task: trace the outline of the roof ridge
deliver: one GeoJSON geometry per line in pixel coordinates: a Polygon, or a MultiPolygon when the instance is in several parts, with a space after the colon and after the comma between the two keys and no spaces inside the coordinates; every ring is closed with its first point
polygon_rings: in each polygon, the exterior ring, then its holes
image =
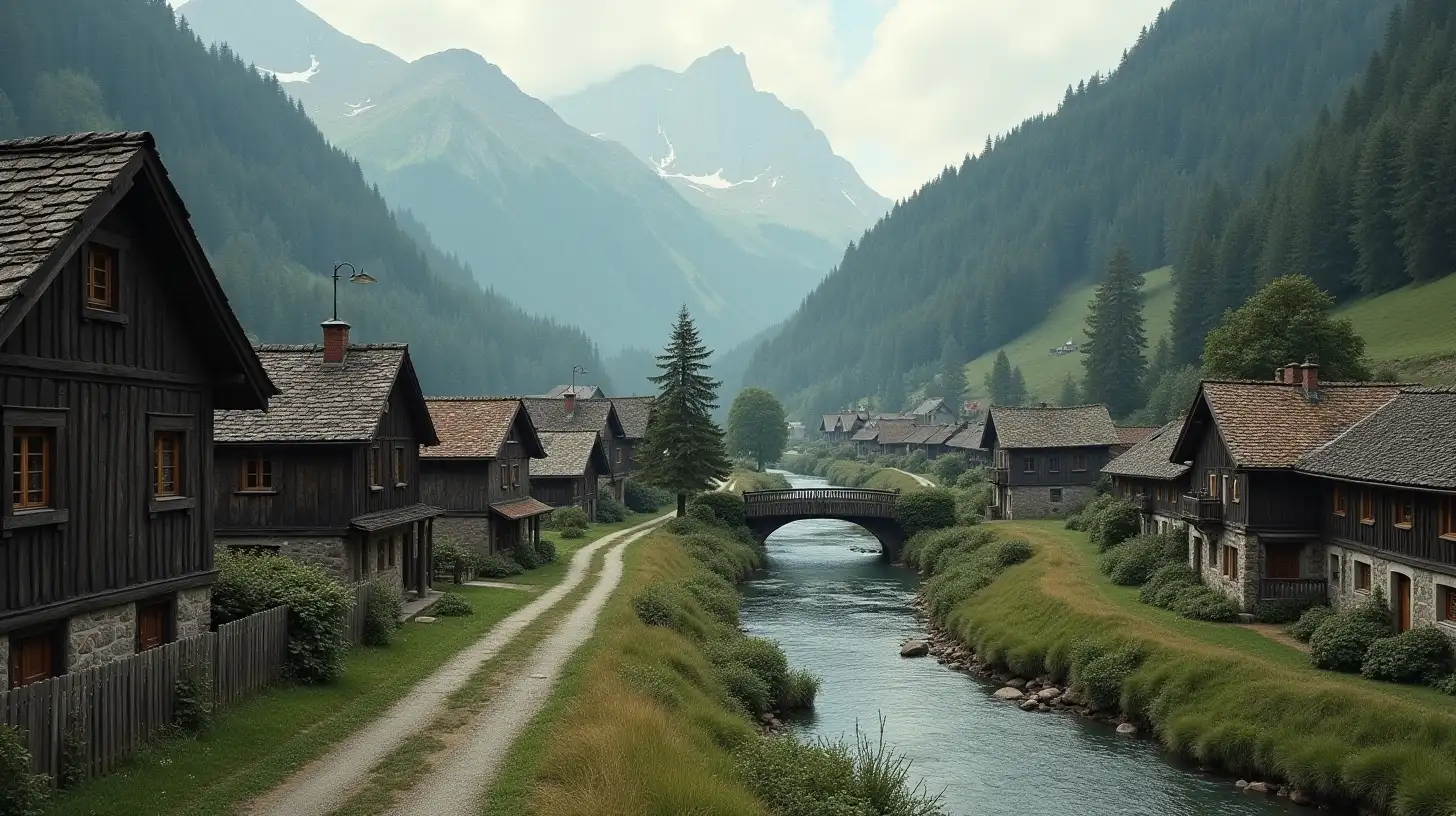
{"type": "Polygon", "coordinates": [[[518,396],[428,396],[424,398],[428,402],[520,402],[525,398],[518,396]]]}
{"type": "MultiPolygon", "coordinates": [[[[1421,387],[1420,383],[1383,382],[1371,381],[1320,381],[1317,387],[1351,388],[1355,387],[1366,388],[1375,388],[1379,387],[1396,388],[1421,387]]],[[[1270,380],[1238,379],[1202,379],[1199,384],[1218,384],[1255,385],[1277,387],[1302,388],[1302,382],[1287,383],[1270,380]]]]}
{"type": "Polygon", "coordinates": [[[155,149],[155,141],[151,133],[146,131],[112,131],[106,132],[92,131],[90,132],[32,137],[10,140],[0,140],[0,152],[12,153],[36,151],[54,152],[58,150],[79,151],[101,147],[122,146],[130,146],[155,149]]]}
{"type": "Polygon", "coordinates": [[[1007,406],[993,405],[991,409],[1012,410],[1030,410],[1043,411],[1076,410],[1092,408],[1106,408],[1106,403],[1092,403],[1072,406],[1054,406],[1050,405],[1020,406],[1007,406]]]}
{"type": "MultiPolygon", "coordinates": [[[[322,344],[269,344],[263,343],[254,345],[254,349],[259,352],[268,352],[279,353],[290,352],[294,353],[320,351],[324,348],[322,344]]],[[[347,346],[347,351],[408,350],[408,343],[402,342],[351,344],[347,346]]]]}
{"type": "Polygon", "coordinates": [[[1402,388],[1400,393],[1404,394],[1421,395],[1443,395],[1456,394],[1456,387],[1450,386],[1425,386],[1421,385],[1402,388]]]}

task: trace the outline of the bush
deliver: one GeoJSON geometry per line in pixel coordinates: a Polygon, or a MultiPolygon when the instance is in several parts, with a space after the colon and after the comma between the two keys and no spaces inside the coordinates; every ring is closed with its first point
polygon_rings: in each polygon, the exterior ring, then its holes
{"type": "Polygon", "coordinates": [[[746,524],[746,508],[743,498],[738,494],[720,491],[700,494],[690,501],[690,514],[699,519],[699,514],[691,512],[694,508],[707,507],[712,515],[701,520],[715,522],[724,526],[737,527],[746,524]]]}
{"type": "Polygon", "coordinates": [[[675,496],[670,492],[657,487],[646,484],[630,478],[624,485],[624,496],[625,504],[630,510],[640,513],[655,513],[661,508],[675,503],[675,496]]]}
{"type": "Polygon", "coordinates": [[[1111,497],[1102,497],[1089,504],[1082,514],[1084,527],[1091,542],[1101,551],[1106,551],[1138,534],[1141,524],[1141,515],[1137,508],[1129,502],[1111,497]]]}
{"type": "Polygon", "coordinates": [[[701,532],[705,529],[705,522],[690,516],[672,518],[663,525],[662,529],[674,535],[685,536],[701,532]]]}
{"type": "Polygon", "coordinates": [[[569,540],[580,539],[585,536],[585,528],[573,525],[561,529],[559,533],[561,538],[569,540]]]}
{"type": "Polygon", "coordinates": [[[1456,696],[1456,672],[1435,683],[1436,689],[1448,695],[1456,696]]]}
{"type": "MultiPolygon", "coordinates": [[[[540,558],[533,544],[529,541],[522,540],[517,542],[512,551],[512,558],[525,570],[531,570],[541,565],[540,558]]],[[[567,530],[571,528],[561,530],[564,537],[567,530]]]]}
{"type": "Polygon", "coordinates": [[[898,496],[895,502],[894,514],[907,536],[913,536],[921,532],[952,527],[956,525],[956,498],[950,490],[943,488],[937,488],[911,492],[898,496]]]}
{"type": "Polygon", "coordinates": [[[660,582],[647,585],[632,598],[633,609],[639,619],[645,624],[651,626],[671,626],[675,624],[678,614],[678,602],[672,587],[660,582]]]}
{"type": "Polygon", "coordinates": [[[403,609],[403,600],[399,588],[383,580],[374,580],[366,603],[365,622],[362,638],[364,645],[380,647],[389,645],[395,632],[399,626],[399,619],[403,609]]]}
{"type": "Polygon", "coordinates": [[[292,678],[304,683],[329,682],[342,672],[344,655],[347,649],[347,618],[352,607],[352,593],[331,579],[321,570],[280,556],[237,553],[224,550],[217,553],[218,579],[212,590],[212,615],[214,624],[219,625],[282,605],[288,605],[289,650],[288,667],[292,678]]]}
{"type": "Polygon", "coordinates": [[[1396,635],[1375,640],[1366,652],[1360,670],[1362,675],[1370,679],[1396,683],[1417,684],[1435,684],[1452,671],[1452,647],[1446,636],[1432,625],[1423,625],[1396,635]]]}
{"type": "Polygon", "coordinates": [[[629,514],[628,508],[609,494],[599,494],[596,514],[598,523],[618,523],[626,520],[629,514]]]}
{"type": "Polygon", "coordinates": [[[930,466],[931,473],[944,485],[951,485],[956,484],[959,478],[966,473],[969,467],[969,463],[964,457],[956,455],[941,455],[930,466]]]}
{"type": "Polygon", "coordinates": [[[1360,671],[1367,651],[1374,642],[1389,635],[1391,630],[1388,624],[1376,622],[1356,611],[1330,615],[1316,627],[1309,641],[1312,661],[1316,667],[1329,670],[1352,673],[1360,671]]]}
{"type": "Polygon", "coordinates": [[[589,518],[585,510],[579,507],[569,506],[555,509],[547,518],[546,523],[547,528],[560,530],[570,527],[586,528],[589,523],[589,518]]]}
{"type": "Polygon", "coordinates": [[[1158,535],[1140,535],[1129,539],[1103,552],[1098,559],[1099,570],[1109,577],[1114,583],[1123,586],[1140,586],[1148,581],[1154,573],[1165,564],[1165,537],[1158,535]]]}
{"type": "Polygon", "coordinates": [[[1072,513],[1066,517],[1064,524],[1064,529],[1079,531],[1083,529],[1083,521],[1081,513],[1072,513]]]}
{"type": "Polygon", "coordinates": [[[1120,706],[1123,685],[1131,674],[1141,665],[1144,654],[1137,645],[1125,645],[1114,649],[1085,641],[1074,646],[1071,657],[1072,680],[1081,689],[1086,700],[1096,709],[1111,710],[1120,706]]]}
{"type": "Polygon", "coordinates": [[[1239,607],[1223,593],[1209,587],[1199,584],[1184,589],[1172,606],[1173,611],[1188,619],[1207,622],[1226,623],[1237,622],[1239,614],[1239,607]]]}
{"type": "Polygon", "coordinates": [[[955,482],[955,487],[962,489],[971,489],[986,483],[985,473],[981,467],[977,466],[964,471],[955,482]]]}
{"type": "Polygon", "coordinates": [[[174,725],[185,733],[198,734],[207,730],[212,726],[213,698],[212,688],[208,676],[202,672],[185,672],[180,672],[174,686],[174,725]]]}
{"type": "MultiPolygon", "coordinates": [[[[57,788],[69,790],[84,780],[87,774],[87,735],[82,723],[77,717],[68,716],[61,734],[61,739],[58,774],[56,780],[57,788]]],[[[174,714],[173,726],[180,726],[180,714],[174,714]]]]}
{"type": "Polygon", "coordinates": [[[1312,598],[1297,598],[1293,599],[1264,600],[1260,601],[1255,606],[1254,613],[1256,620],[1262,623],[1283,624],[1292,624],[1297,621],[1310,609],[1322,605],[1320,600],[1312,598]]]}
{"type": "Polygon", "coordinates": [[[816,675],[806,670],[791,670],[786,677],[779,703],[780,710],[788,712],[813,708],[816,696],[821,684],[821,679],[816,675]]]}
{"type": "MultiPolygon", "coordinates": [[[[789,671],[786,656],[776,642],[762,638],[734,635],[730,637],[721,638],[708,643],[705,650],[713,664],[739,663],[751,670],[768,688],[774,701],[781,697],[789,671]]],[[[756,714],[767,709],[758,709],[756,714]]]]}
{"type": "Polygon", "coordinates": [[[685,517],[694,520],[703,525],[716,526],[719,522],[712,508],[705,505],[690,504],[685,507],[685,517]]]}
{"type": "Polygon", "coordinates": [[[748,667],[740,663],[729,662],[722,664],[715,664],[715,673],[723,684],[730,698],[751,715],[759,715],[769,710],[772,693],[767,684],[754,672],[748,667]]]}
{"type": "Polygon", "coordinates": [[[18,729],[0,723],[0,813],[17,816],[41,816],[49,794],[48,782],[44,776],[30,774],[30,756],[18,729]]]}
{"type": "Polygon", "coordinates": [[[542,564],[554,563],[558,557],[557,549],[555,543],[549,539],[543,538],[538,541],[534,542],[533,546],[536,552],[538,561],[542,564]]]}
{"type": "Polygon", "coordinates": [[[433,615],[443,617],[461,617],[473,615],[473,608],[469,601],[461,594],[454,592],[445,592],[442,596],[431,608],[433,615]]]}
{"type": "Polygon", "coordinates": [[[924,575],[933,575],[944,570],[958,554],[975,550],[996,539],[995,533],[991,530],[977,527],[958,526],[918,533],[908,541],[902,558],[906,565],[918,568],[924,575]]]}
{"type": "Polygon", "coordinates": [[[739,621],[740,595],[728,580],[713,572],[699,572],[682,585],[694,598],[705,612],[721,623],[736,626],[739,621]]]}
{"type": "MultiPolygon", "coordinates": [[[[1199,579],[1196,573],[1185,564],[1166,564],[1155,571],[1142,586],[1139,596],[1142,603],[1167,608],[1168,604],[1159,602],[1165,589],[1179,589],[1183,587],[1199,584],[1199,579]]],[[[1168,598],[1174,597],[1171,593],[1168,598]]]]}
{"type": "Polygon", "coordinates": [[[1287,630],[1290,635],[1300,642],[1308,643],[1317,627],[1327,618],[1335,614],[1335,610],[1331,607],[1323,605],[1309,607],[1300,616],[1297,621],[1289,626],[1287,630]]]}
{"type": "Polygon", "coordinates": [[[452,537],[442,535],[436,537],[431,555],[433,571],[449,573],[457,581],[472,573],[479,573],[480,567],[479,559],[471,548],[452,537]]]}
{"type": "Polygon", "coordinates": [[[493,553],[479,559],[477,563],[476,574],[488,578],[504,578],[521,574],[523,570],[521,566],[512,559],[493,553]]]}
{"type": "Polygon", "coordinates": [[[1385,596],[1383,590],[1377,589],[1365,601],[1352,609],[1349,614],[1359,619],[1384,626],[1388,629],[1393,628],[1392,614],[1385,596]]]}

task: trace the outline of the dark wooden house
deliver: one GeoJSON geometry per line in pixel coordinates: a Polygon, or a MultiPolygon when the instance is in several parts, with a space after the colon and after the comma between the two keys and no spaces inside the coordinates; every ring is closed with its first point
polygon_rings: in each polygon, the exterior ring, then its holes
{"type": "Polygon", "coordinates": [[[1321,541],[1321,496],[1294,467],[1302,456],[1329,442],[1391,400],[1401,389],[1397,384],[1319,383],[1316,364],[1281,369],[1280,381],[1205,381],[1197,394],[1171,454],[1171,461],[1190,462],[1189,493],[1180,498],[1180,516],[1189,524],[1190,564],[1208,584],[1221,589],[1246,610],[1252,610],[1260,600],[1326,596],[1326,569],[1321,541]]]}
{"type": "Polygon", "coordinates": [[[0,511],[0,659],[11,687],[85,669],[210,628],[210,585],[215,581],[211,505],[213,408],[263,409],[274,390],[214,275],[149,133],[95,134],[0,142],[0,412],[6,461],[0,511]]]}
{"type": "Polygon", "coordinates": [[[981,448],[981,440],[984,424],[979,422],[970,425],[958,431],[946,441],[947,453],[963,456],[970,460],[973,465],[984,465],[990,460],[989,452],[981,448]]]}
{"type": "Polygon", "coordinates": [[[534,465],[530,486],[531,496],[550,507],[578,506],[585,510],[590,519],[595,520],[596,515],[599,478],[608,470],[608,460],[598,433],[591,431],[540,433],[539,436],[547,456],[534,465]]]}
{"type": "Polygon", "coordinates": [[[419,449],[439,443],[405,344],[349,345],[347,322],[327,321],[322,345],[272,345],[257,349],[269,376],[281,391],[266,412],[225,410],[216,413],[215,481],[212,496],[218,542],[231,547],[272,551],[321,567],[343,583],[384,578],[422,595],[428,591],[432,521],[442,511],[420,501],[419,449]]]}
{"type": "Polygon", "coordinates": [[[849,442],[870,418],[865,412],[855,411],[843,411],[837,413],[822,415],[820,429],[821,437],[826,441],[840,443],[849,442]]]}
{"type": "Polygon", "coordinates": [[[952,425],[957,422],[957,414],[944,399],[936,398],[927,398],[910,413],[914,421],[917,425],[930,425],[941,426],[952,425]]]}
{"type": "Polygon", "coordinates": [[[636,467],[636,453],[645,439],[655,398],[650,396],[612,397],[611,402],[623,429],[624,437],[618,442],[617,449],[613,456],[613,465],[624,478],[629,478],[636,467]]]}
{"type": "Polygon", "coordinates": [[[1163,533],[1183,525],[1180,513],[1180,499],[1189,490],[1188,463],[1170,461],[1183,421],[1178,420],[1158,429],[1104,466],[1102,473],[1110,476],[1115,494],[1135,504],[1142,514],[1142,528],[1144,533],[1163,533]]]}
{"type": "Polygon", "coordinates": [[[1118,442],[1117,433],[1105,404],[1068,407],[991,407],[982,432],[981,446],[992,454],[995,503],[991,509],[992,517],[1010,519],[1063,515],[1092,499],[1102,467],[1111,459],[1110,451],[1118,442]]]}
{"type": "Polygon", "coordinates": [[[560,398],[527,398],[523,400],[533,425],[539,433],[572,433],[590,431],[598,434],[605,459],[605,465],[596,471],[598,477],[608,482],[611,493],[620,502],[624,497],[624,483],[630,468],[628,457],[630,446],[626,431],[612,401],[607,399],[581,400],[569,392],[560,398]]]}
{"type": "Polygon", "coordinates": [[[435,398],[426,401],[441,444],[420,449],[421,500],[445,512],[434,523],[437,538],[449,537],[481,554],[511,552],[519,542],[539,542],[541,517],[553,509],[531,496],[532,460],[545,458],[546,452],[520,398],[435,398]]]}

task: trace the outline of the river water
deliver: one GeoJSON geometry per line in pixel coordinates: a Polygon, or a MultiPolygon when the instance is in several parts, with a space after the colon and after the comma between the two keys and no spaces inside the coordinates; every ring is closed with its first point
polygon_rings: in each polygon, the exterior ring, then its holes
{"type": "MultiPolygon", "coordinates": [[[[779,641],[793,666],[812,670],[824,680],[812,716],[795,718],[795,728],[803,737],[853,738],[856,725],[877,735],[882,714],[887,742],[913,761],[912,777],[924,778],[930,791],[943,791],[947,811],[958,816],[1244,816],[1290,813],[1281,800],[1238,792],[1230,780],[1208,776],[1177,764],[1153,742],[1119,737],[1110,727],[1063,713],[1028,713],[991,697],[992,686],[939,665],[934,658],[902,659],[897,653],[902,640],[926,633],[910,608],[918,580],[912,571],[887,565],[876,553],[856,553],[853,548],[878,549],[874,537],[845,521],[814,520],[791,524],[768,538],[769,568],[745,586],[741,618],[750,633],[779,641]]],[[[786,474],[795,487],[827,487],[822,479],[786,474]]]]}

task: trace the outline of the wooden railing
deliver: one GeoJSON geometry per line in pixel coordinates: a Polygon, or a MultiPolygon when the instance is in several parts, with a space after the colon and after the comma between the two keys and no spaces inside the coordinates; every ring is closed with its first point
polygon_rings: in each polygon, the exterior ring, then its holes
{"type": "Polygon", "coordinates": [[[775,516],[833,516],[837,515],[888,518],[893,518],[895,501],[899,494],[893,491],[846,488],[812,488],[806,489],[772,490],[747,492],[743,494],[748,519],[775,516]]]}
{"type": "Polygon", "coordinates": [[[1223,520],[1223,506],[1218,498],[1204,495],[1192,495],[1186,494],[1180,497],[1179,508],[1182,517],[1196,524],[1221,524],[1223,520]]]}
{"type": "Polygon", "coordinates": [[[1259,600],[1301,600],[1312,599],[1327,600],[1327,583],[1325,579],[1266,579],[1259,581],[1259,600]]]}

